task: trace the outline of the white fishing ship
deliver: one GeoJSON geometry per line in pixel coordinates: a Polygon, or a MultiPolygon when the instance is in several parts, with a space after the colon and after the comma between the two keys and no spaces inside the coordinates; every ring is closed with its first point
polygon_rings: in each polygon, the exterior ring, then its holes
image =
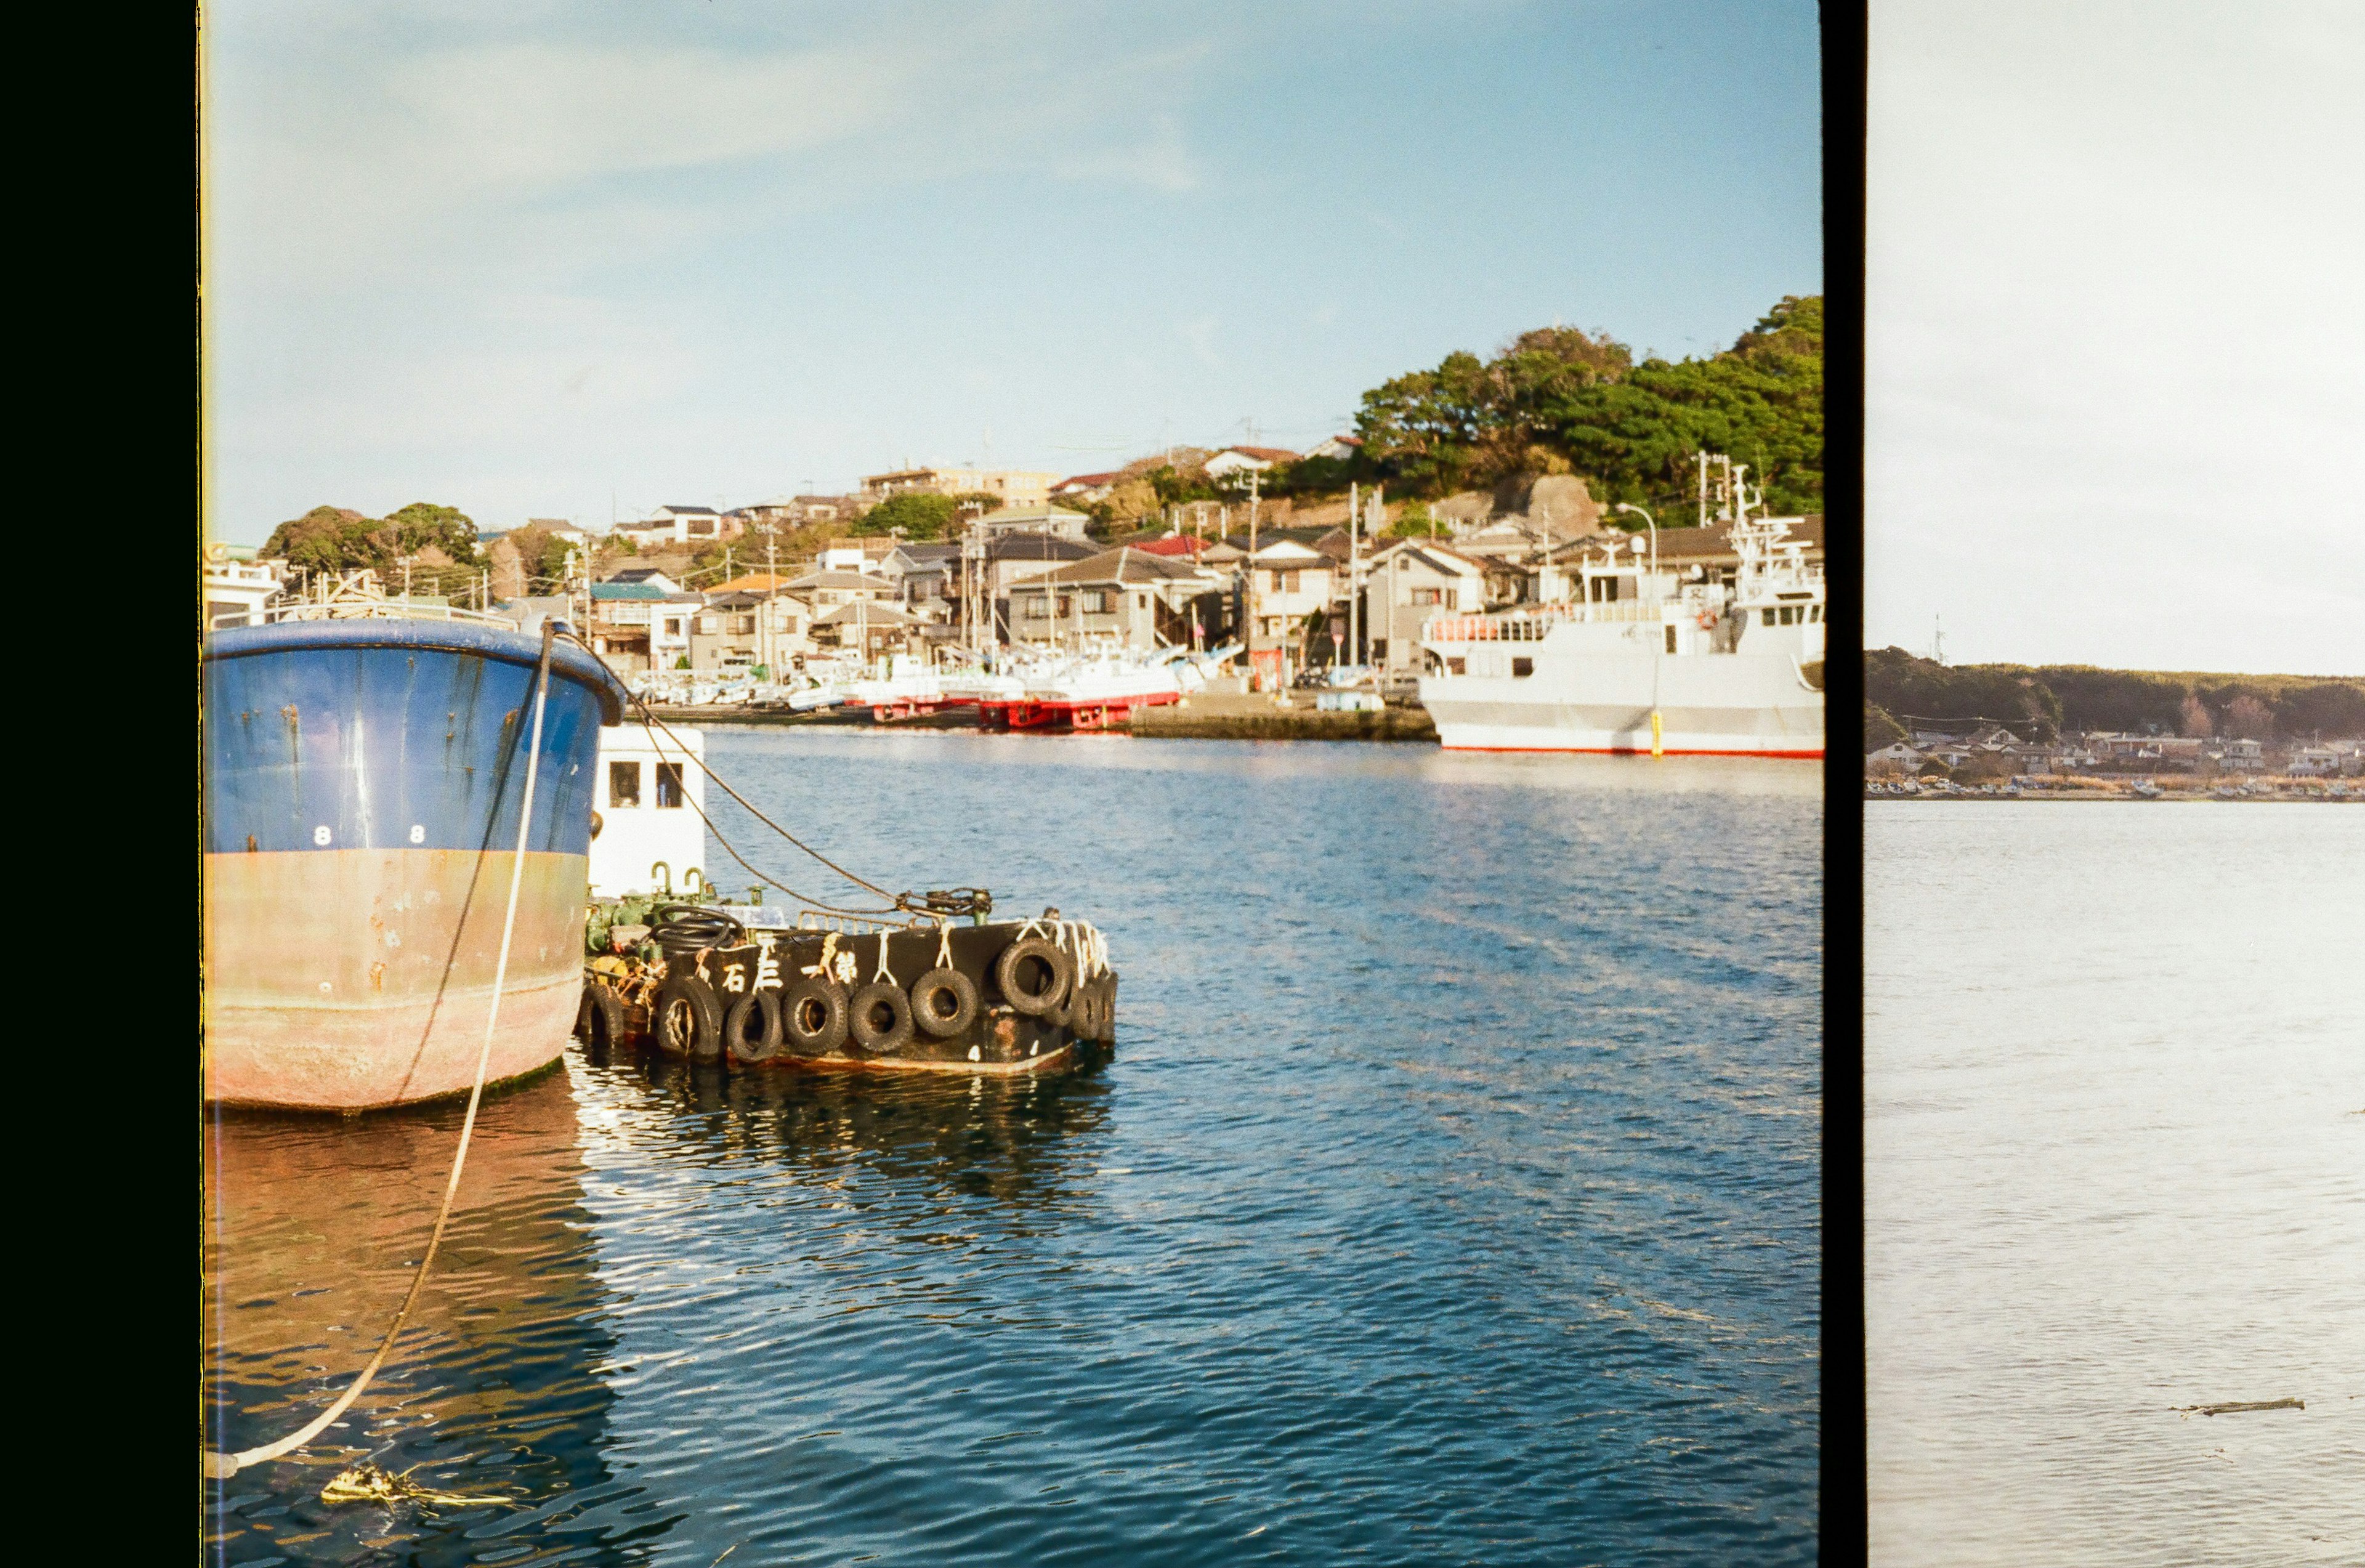
{"type": "Polygon", "coordinates": [[[1433,617],[1422,629],[1426,666],[1418,692],[1446,749],[1821,758],[1824,749],[1825,577],[1789,532],[1795,519],[1754,515],[1763,495],[1746,482],[1747,466],[1713,455],[1701,463],[1702,507],[1707,507],[1714,463],[1718,511],[1739,562],[1730,579],[1695,566],[1685,575],[1662,570],[1642,535],[1625,536],[1581,552],[1574,577],[1551,576],[1566,598],[1485,614],[1433,617]]]}

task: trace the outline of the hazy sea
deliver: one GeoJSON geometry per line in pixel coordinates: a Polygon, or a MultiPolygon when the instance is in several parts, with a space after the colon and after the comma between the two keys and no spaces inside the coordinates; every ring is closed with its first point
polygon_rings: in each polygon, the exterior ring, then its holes
{"type": "Polygon", "coordinates": [[[1873,801],[1866,804],[1866,1282],[1871,1561],[1879,1565],[2365,1563],[2365,810],[2287,804],[1873,801]],[[2289,1397],[2306,1407],[2202,1417],[2176,1407],[2289,1397]]]}
{"type": "MultiPolygon", "coordinates": [[[[785,1562],[1807,1564],[1815,1559],[1819,1361],[1821,769],[1786,763],[1446,756],[1432,748],[712,730],[710,758],[771,812],[890,886],[992,885],[1005,913],[1054,905],[1104,927],[1122,979],[1118,1046],[1103,1066],[1038,1081],[849,1080],[585,1059],[488,1107],[449,1250],[388,1375],[308,1463],[262,1466],[217,1489],[209,1540],[218,1562],[769,1564],[785,1562]],[[316,1494],[336,1467],[364,1454],[448,1490],[507,1494],[508,1506],[326,1508],[316,1494]]],[[[407,1282],[447,1167],[456,1110],[353,1122],[229,1119],[213,1129],[217,1207],[209,1277],[215,1440],[243,1446],[299,1424],[364,1360],[407,1282]]],[[[812,867],[764,847],[761,863],[817,891],[812,867]]]]}

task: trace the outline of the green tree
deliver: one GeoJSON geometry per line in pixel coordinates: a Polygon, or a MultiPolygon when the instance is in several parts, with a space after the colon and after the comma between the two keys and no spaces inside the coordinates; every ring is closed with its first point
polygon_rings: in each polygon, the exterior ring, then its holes
{"type": "Polygon", "coordinates": [[[472,566],[477,562],[478,528],[471,519],[455,509],[426,502],[415,502],[389,514],[384,522],[393,531],[392,550],[395,554],[413,554],[432,546],[456,565],[472,566]]]}
{"type": "Polygon", "coordinates": [[[877,536],[891,534],[900,529],[905,538],[916,541],[933,541],[940,538],[956,515],[954,498],[931,492],[905,491],[886,498],[853,522],[850,532],[856,535],[877,536]]]}

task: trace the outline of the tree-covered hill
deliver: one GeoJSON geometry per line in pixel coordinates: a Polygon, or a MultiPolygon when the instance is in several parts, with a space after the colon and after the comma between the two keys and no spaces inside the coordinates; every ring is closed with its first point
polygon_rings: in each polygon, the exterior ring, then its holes
{"type": "Polygon", "coordinates": [[[2061,733],[2091,731],[2236,737],[2264,741],[2365,736],[2365,678],[2111,670],[2083,666],[1943,666],[1892,647],[1866,654],[1866,751],[1899,738],[1913,721],[1959,725],[1984,718],[2049,739],[2061,733]]]}
{"type": "Polygon", "coordinates": [[[1384,480],[1401,493],[1434,498],[1530,474],[1575,473],[1586,478],[1595,499],[1638,503],[1664,519],[1679,518],[1693,502],[1696,453],[1721,452],[1748,465],[1772,511],[1781,515],[1821,511],[1822,504],[1823,300],[1813,296],[1786,297],[1725,351],[1699,360],[1642,359],[1604,331],[1555,327],[1522,332],[1489,359],[1457,351],[1434,368],[1400,375],[1364,394],[1355,425],[1363,445],[1353,460],[1308,460],[1276,476],[1278,491],[1310,493],[1342,487],[1351,479],[1384,480]]]}

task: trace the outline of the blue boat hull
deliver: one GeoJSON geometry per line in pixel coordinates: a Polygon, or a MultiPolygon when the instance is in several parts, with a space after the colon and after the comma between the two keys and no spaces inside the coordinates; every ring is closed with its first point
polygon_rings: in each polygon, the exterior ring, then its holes
{"type": "MultiPolygon", "coordinates": [[[[525,783],[538,640],[510,632],[439,622],[343,621],[234,629],[209,638],[205,665],[205,1075],[208,1099],[248,1105],[346,1111],[396,1105],[465,1092],[473,1079],[490,1007],[525,783]]],[[[598,729],[620,717],[621,691],[588,655],[563,647],[549,687],[518,909],[488,1076],[498,1081],[547,1067],[563,1049],[578,1002],[598,729]]]]}

